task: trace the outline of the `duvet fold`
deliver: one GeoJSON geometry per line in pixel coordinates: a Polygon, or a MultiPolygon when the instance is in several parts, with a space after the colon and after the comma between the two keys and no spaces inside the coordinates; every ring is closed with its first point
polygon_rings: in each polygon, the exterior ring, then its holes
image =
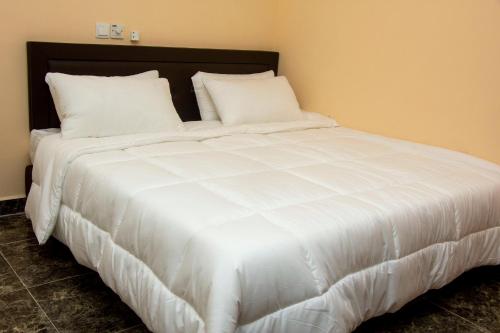
{"type": "Polygon", "coordinates": [[[35,157],[33,185],[28,198],[27,210],[39,242],[43,244],[52,234],[70,247],[79,262],[99,272],[104,281],[156,332],[244,333],[259,332],[349,332],[364,320],[398,308],[429,289],[444,285],[466,270],[476,266],[500,263],[500,166],[471,157],[442,149],[385,138],[339,127],[331,120],[319,118],[297,122],[231,127],[219,127],[177,134],[148,134],[99,139],[63,140],[56,135],[45,138],[39,144],[35,157]]]}

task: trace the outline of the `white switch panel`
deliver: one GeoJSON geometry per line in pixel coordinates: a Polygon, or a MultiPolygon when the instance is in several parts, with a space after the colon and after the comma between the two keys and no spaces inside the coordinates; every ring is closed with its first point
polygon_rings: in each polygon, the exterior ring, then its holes
{"type": "Polygon", "coordinates": [[[110,24],[108,23],[96,23],[96,38],[105,39],[109,38],[110,34],[110,24]]]}
{"type": "Polygon", "coordinates": [[[121,24],[112,24],[111,26],[110,33],[110,37],[113,39],[123,39],[124,37],[124,26],[121,24]]]}
{"type": "Polygon", "coordinates": [[[140,35],[139,31],[132,31],[130,34],[130,40],[136,42],[138,42],[140,39],[140,35]]]}

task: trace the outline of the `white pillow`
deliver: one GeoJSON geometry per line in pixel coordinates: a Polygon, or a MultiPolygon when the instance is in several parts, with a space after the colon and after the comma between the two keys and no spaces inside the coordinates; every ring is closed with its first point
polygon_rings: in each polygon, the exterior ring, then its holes
{"type": "Polygon", "coordinates": [[[167,79],[142,79],[118,77],[103,77],[75,76],[56,73],[48,73],[46,79],[50,82],[58,97],[61,116],[61,131],[63,138],[92,137],[100,137],[138,133],[182,130],[183,126],[173,104],[167,79]]]}
{"type": "Polygon", "coordinates": [[[193,85],[202,120],[218,120],[220,119],[214,104],[206,89],[204,81],[206,79],[240,79],[238,80],[247,79],[269,78],[274,77],[274,72],[272,70],[261,73],[247,74],[222,74],[201,72],[197,72],[192,78],[193,85]]]}
{"type": "MultiPolygon", "coordinates": [[[[45,78],[45,80],[49,87],[52,96],[56,111],[59,119],[62,123],[62,113],[60,110],[59,102],[59,98],[52,82],[51,79],[53,73],[48,73],[45,78]]],[[[155,70],[145,72],[128,76],[113,76],[113,78],[126,78],[147,79],[152,79],[159,78],[159,71],[155,70]]],[[[64,75],[82,77],[99,77],[100,76],[81,75],[72,75],[60,73],[58,74],[64,75]]]]}
{"type": "Polygon", "coordinates": [[[215,105],[224,125],[235,125],[255,123],[280,122],[302,120],[303,118],[297,99],[287,79],[283,76],[270,78],[249,80],[205,80],[206,87],[215,105]]]}

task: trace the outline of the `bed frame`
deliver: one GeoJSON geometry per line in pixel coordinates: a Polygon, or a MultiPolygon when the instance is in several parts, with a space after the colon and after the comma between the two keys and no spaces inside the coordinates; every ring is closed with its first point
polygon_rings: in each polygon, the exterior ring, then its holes
{"type": "MultiPolygon", "coordinates": [[[[45,78],[46,72],[57,72],[80,75],[124,76],[155,69],[159,71],[161,77],[166,77],[169,81],[174,105],[183,121],[200,120],[200,115],[192,84],[191,77],[198,71],[233,74],[245,74],[273,70],[276,74],[278,70],[279,53],[266,51],[205,49],[139,46],[50,43],[44,42],[27,42],[29,109],[29,129],[58,128],[60,124],[45,78]]],[[[28,193],[31,182],[31,166],[27,166],[25,174],[26,193],[28,193]]]]}

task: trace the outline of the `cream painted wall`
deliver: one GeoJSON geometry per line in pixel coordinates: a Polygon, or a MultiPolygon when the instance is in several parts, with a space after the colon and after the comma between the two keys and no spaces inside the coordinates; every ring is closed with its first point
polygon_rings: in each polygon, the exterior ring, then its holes
{"type": "Polygon", "coordinates": [[[500,163],[500,0],[319,0],[278,0],[276,47],[281,53],[281,72],[289,77],[304,108],[334,116],[342,125],[371,132],[449,148],[465,152],[500,163]]]}
{"type": "Polygon", "coordinates": [[[2,50],[0,61],[0,199],[24,196],[24,168],[29,161],[28,154],[29,141],[25,42],[29,40],[67,42],[100,43],[121,43],[109,40],[101,41],[94,38],[96,22],[123,23],[128,30],[137,28],[141,33],[141,45],[185,46],[196,47],[252,49],[272,49],[273,41],[271,32],[274,24],[275,2],[266,0],[151,0],[147,1],[125,0],[117,1],[77,0],[25,0],[2,3],[2,19],[0,23],[0,43],[2,50]]]}

